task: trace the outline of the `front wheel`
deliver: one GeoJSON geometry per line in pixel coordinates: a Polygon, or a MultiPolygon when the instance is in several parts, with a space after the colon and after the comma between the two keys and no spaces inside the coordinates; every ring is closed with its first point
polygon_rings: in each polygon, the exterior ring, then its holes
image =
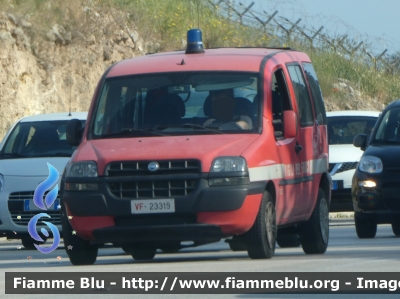
{"type": "Polygon", "coordinates": [[[297,234],[278,234],[277,239],[277,243],[280,248],[289,248],[298,247],[302,244],[301,243],[297,234]]]}
{"type": "Polygon", "coordinates": [[[257,216],[255,222],[252,227],[245,235],[245,242],[249,257],[253,259],[266,259],[270,258],[274,255],[277,232],[276,219],[275,207],[274,203],[270,194],[266,191],[263,196],[257,216]]]}
{"type": "Polygon", "coordinates": [[[328,202],[326,198],[325,193],[323,189],[319,188],[317,201],[313,212],[309,220],[299,226],[299,231],[300,241],[302,245],[303,251],[307,254],[321,254],[325,253],[328,245],[329,235],[329,209],[328,202]]]}
{"type": "Polygon", "coordinates": [[[131,254],[134,259],[139,261],[144,260],[149,260],[153,259],[156,253],[156,248],[152,246],[148,246],[134,245],[133,247],[132,245],[130,252],[131,254]]]}
{"type": "Polygon", "coordinates": [[[365,219],[360,217],[355,214],[354,217],[357,236],[361,239],[368,238],[374,238],[376,234],[377,230],[377,223],[374,221],[369,219],[365,219]]]}
{"type": "Polygon", "coordinates": [[[75,234],[73,234],[73,230],[67,218],[64,205],[62,205],[61,212],[61,219],[63,235],[65,249],[70,261],[74,265],[90,265],[94,264],[97,258],[98,251],[98,247],[90,244],[90,242],[85,240],[81,238],[75,234]]]}
{"type": "Polygon", "coordinates": [[[392,229],[393,233],[397,236],[400,236],[400,222],[395,222],[393,223],[392,224],[392,229]]]}

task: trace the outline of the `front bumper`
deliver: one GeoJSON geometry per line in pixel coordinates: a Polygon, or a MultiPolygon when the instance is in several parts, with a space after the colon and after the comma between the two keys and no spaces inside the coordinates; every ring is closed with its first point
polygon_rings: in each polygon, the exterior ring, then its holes
{"type": "MultiPolygon", "coordinates": [[[[170,240],[183,241],[196,241],[218,239],[229,235],[243,233],[251,228],[256,217],[265,187],[265,182],[254,182],[242,185],[210,187],[205,175],[198,180],[196,188],[185,196],[174,196],[175,206],[175,213],[133,214],[131,208],[131,199],[117,197],[111,192],[109,187],[110,179],[103,177],[97,178],[91,182],[97,181],[99,187],[98,191],[63,191],[61,201],[66,206],[67,214],[72,217],[69,221],[80,237],[90,240],[94,243],[122,243],[170,240]]],[[[67,183],[71,182],[78,183],[77,179],[72,180],[66,179],[67,183]]]]}
{"type": "MultiPolygon", "coordinates": [[[[52,218],[44,218],[40,220],[48,221],[57,226],[57,227],[61,232],[60,212],[56,205],[53,205],[50,210],[44,211],[31,204],[29,208],[25,205],[27,201],[33,201],[33,194],[38,185],[48,177],[46,176],[38,176],[34,177],[20,176],[5,176],[5,187],[0,193],[0,236],[2,235],[12,239],[19,239],[24,236],[29,235],[27,225],[32,217],[39,213],[46,213],[52,218]]],[[[37,230],[39,231],[43,228],[47,228],[47,225],[40,225],[41,221],[38,222],[37,230]]]]}
{"type": "Polygon", "coordinates": [[[367,174],[357,170],[353,179],[352,190],[353,204],[354,210],[359,217],[374,219],[378,223],[392,223],[396,218],[400,219],[400,177],[397,175],[389,175],[384,173],[377,175],[367,174]],[[376,183],[376,187],[371,188],[357,186],[359,181],[373,181],[376,183]]]}

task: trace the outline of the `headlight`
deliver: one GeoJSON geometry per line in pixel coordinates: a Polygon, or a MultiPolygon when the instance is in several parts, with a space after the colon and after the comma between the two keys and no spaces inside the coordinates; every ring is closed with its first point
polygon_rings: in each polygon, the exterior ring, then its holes
{"type": "Polygon", "coordinates": [[[363,156],[360,161],[358,167],[360,171],[370,173],[381,173],[383,169],[383,165],[381,159],[377,157],[373,156],[370,156],[366,155],[368,156],[363,156]]]}
{"type": "Polygon", "coordinates": [[[241,157],[219,157],[213,160],[210,171],[209,184],[211,186],[219,186],[238,185],[249,184],[249,177],[246,160],[241,157]]]}
{"type": "Polygon", "coordinates": [[[0,174],[0,193],[3,189],[4,185],[4,178],[2,174],[0,174]]]}
{"type": "Polygon", "coordinates": [[[246,160],[242,157],[219,157],[215,159],[214,159],[213,163],[212,163],[210,172],[242,172],[247,171],[247,165],[246,160]]]}
{"type": "Polygon", "coordinates": [[[93,161],[88,161],[84,162],[77,162],[69,164],[67,171],[66,177],[96,177],[98,176],[97,169],[97,164],[93,161]]]}

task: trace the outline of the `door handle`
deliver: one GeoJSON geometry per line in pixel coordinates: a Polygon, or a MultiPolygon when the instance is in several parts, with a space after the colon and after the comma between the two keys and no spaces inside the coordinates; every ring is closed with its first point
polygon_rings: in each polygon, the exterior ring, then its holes
{"type": "Polygon", "coordinates": [[[302,149],[302,147],[296,140],[295,151],[297,155],[298,155],[302,149]]]}

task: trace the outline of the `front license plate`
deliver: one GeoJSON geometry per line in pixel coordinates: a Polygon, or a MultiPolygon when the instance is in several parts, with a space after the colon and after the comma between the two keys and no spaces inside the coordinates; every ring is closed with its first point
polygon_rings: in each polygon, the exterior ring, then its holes
{"type": "MultiPolygon", "coordinates": [[[[38,207],[34,204],[33,200],[24,200],[24,211],[44,211],[38,207]]],[[[50,210],[60,210],[58,209],[59,203],[59,199],[56,199],[53,204],[47,209],[50,210]]]]}
{"type": "Polygon", "coordinates": [[[131,210],[133,214],[139,214],[160,213],[168,213],[175,212],[175,204],[174,199],[155,199],[153,200],[132,200],[131,203],[131,210]]]}

